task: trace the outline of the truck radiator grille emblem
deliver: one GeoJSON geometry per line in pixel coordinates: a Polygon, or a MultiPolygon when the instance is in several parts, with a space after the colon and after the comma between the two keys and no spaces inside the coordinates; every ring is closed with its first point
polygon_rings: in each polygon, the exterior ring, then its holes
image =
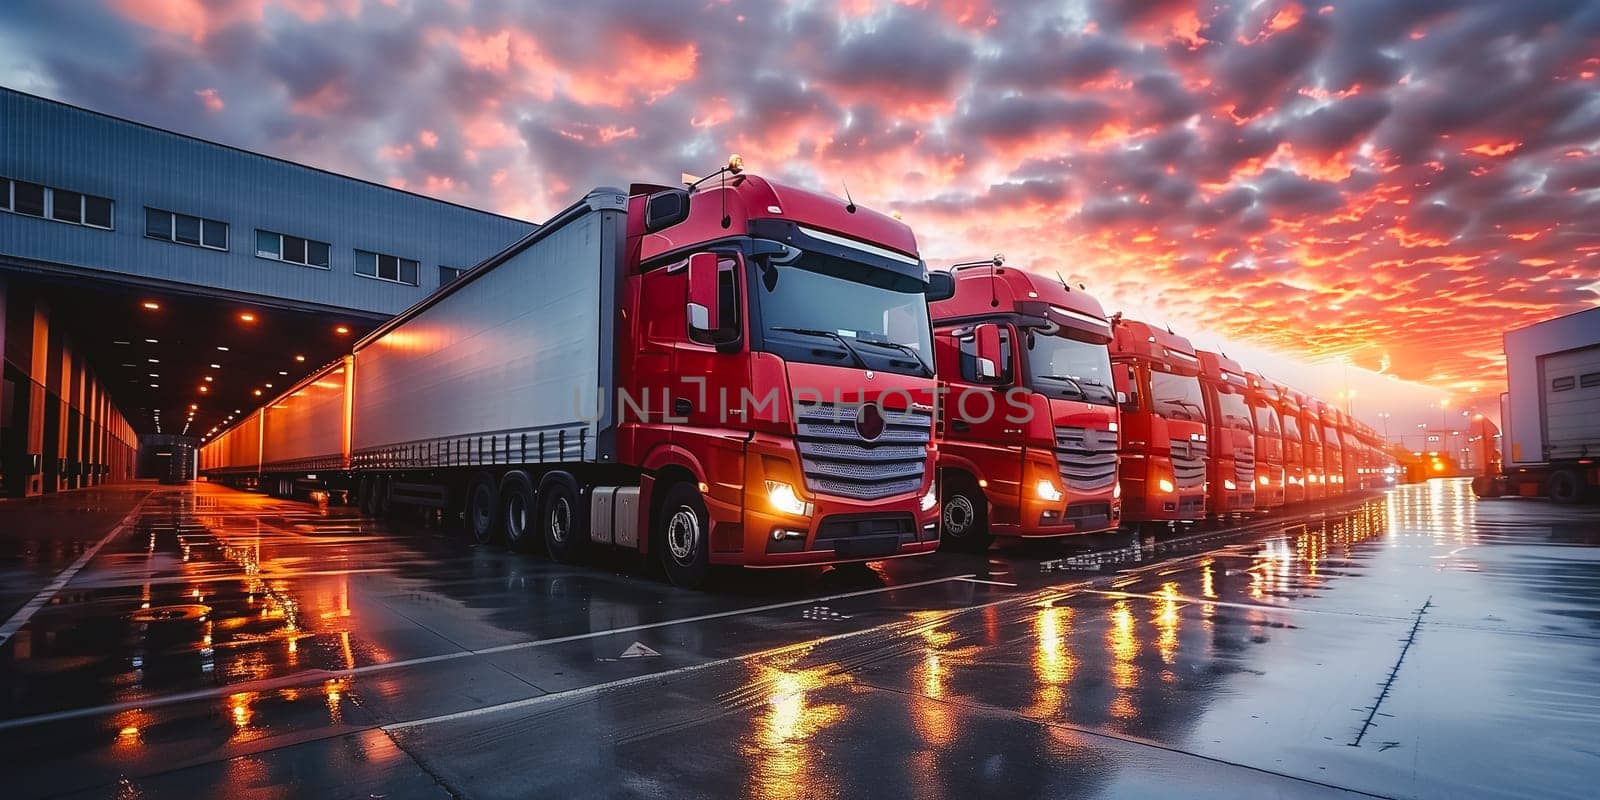
{"type": "Polygon", "coordinates": [[[1207,444],[1203,442],[1174,439],[1170,442],[1175,487],[1180,490],[1201,488],[1205,485],[1206,475],[1207,444]]]}
{"type": "Polygon", "coordinates": [[[876,499],[920,490],[924,482],[932,423],[932,415],[924,411],[883,411],[873,404],[798,404],[796,411],[798,446],[806,485],[811,491],[858,499],[876,499]],[[867,421],[874,417],[878,420],[874,426],[867,421]],[[869,438],[875,427],[877,436],[869,438]]]}
{"type": "Polygon", "coordinates": [[[1057,426],[1055,430],[1055,454],[1059,473],[1067,488],[1080,492],[1096,492],[1110,489],[1117,479],[1117,436],[1112,432],[1073,427],[1057,426]]]}

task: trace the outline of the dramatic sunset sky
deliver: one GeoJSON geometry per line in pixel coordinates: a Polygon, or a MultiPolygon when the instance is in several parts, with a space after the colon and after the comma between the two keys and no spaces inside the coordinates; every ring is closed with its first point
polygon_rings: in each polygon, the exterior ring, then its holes
{"type": "Polygon", "coordinates": [[[1416,381],[1488,411],[1503,382],[1499,332],[1595,304],[1600,288],[1600,2],[1418,0],[1199,2],[944,0],[777,2],[742,0],[531,2],[381,0],[107,0],[96,2],[13,0],[0,9],[0,83],[68,102],[519,217],[540,220],[591,185],[675,180],[681,171],[704,173],[735,151],[755,170],[841,193],[846,182],[858,202],[903,213],[933,264],[1005,252],[1010,263],[1085,282],[1109,307],[1165,321],[1205,345],[1227,340],[1268,362],[1324,393],[1351,372],[1373,404],[1427,402],[1416,381]]]}

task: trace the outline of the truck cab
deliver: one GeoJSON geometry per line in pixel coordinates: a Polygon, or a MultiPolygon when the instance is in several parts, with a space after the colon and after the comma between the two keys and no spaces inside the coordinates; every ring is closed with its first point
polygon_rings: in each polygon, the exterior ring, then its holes
{"type": "Polygon", "coordinates": [[[1247,399],[1248,381],[1243,369],[1237,362],[1219,353],[1201,350],[1196,353],[1200,364],[1200,380],[1207,421],[1207,437],[1210,447],[1207,469],[1207,490],[1206,511],[1209,516],[1218,517],[1251,511],[1254,507],[1257,463],[1254,424],[1247,399]]]}
{"type": "Polygon", "coordinates": [[[1324,463],[1322,421],[1319,408],[1320,404],[1314,397],[1297,392],[1296,399],[1300,411],[1299,420],[1301,428],[1306,475],[1306,500],[1315,502],[1328,496],[1328,484],[1324,463]]]}
{"type": "Polygon", "coordinates": [[[1284,452],[1284,504],[1294,504],[1308,500],[1308,473],[1305,441],[1301,419],[1301,413],[1298,396],[1283,384],[1272,383],[1276,398],[1275,404],[1281,429],[1284,452]]]}
{"type": "Polygon", "coordinates": [[[1117,462],[1119,415],[1108,350],[1112,330],[1099,302],[1085,291],[1015,268],[992,263],[953,271],[954,295],[929,305],[935,330],[935,353],[943,397],[938,443],[942,534],[948,548],[981,548],[993,536],[1037,538],[1103,531],[1121,523],[1117,462]]]}
{"type": "Polygon", "coordinates": [[[1319,399],[1318,404],[1321,423],[1323,467],[1325,496],[1330,498],[1344,494],[1346,490],[1345,475],[1343,438],[1340,428],[1340,412],[1334,407],[1319,399]]]}
{"type": "Polygon", "coordinates": [[[617,426],[618,461],[640,469],[639,512],[656,533],[646,548],[665,547],[663,563],[676,582],[694,581],[709,563],[763,567],[867,560],[929,552],[938,546],[932,427],[936,408],[933,340],[927,305],[929,276],[910,229],[898,220],[835,198],[737,172],[693,191],[645,185],[630,191],[618,383],[636,398],[662,398],[617,426]]]}
{"type": "Polygon", "coordinates": [[[1247,373],[1246,401],[1254,423],[1256,459],[1256,485],[1255,510],[1267,510],[1283,506],[1286,501],[1286,480],[1284,436],[1278,410],[1277,386],[1258,373],[1247,373]]]}
{"type": "Polygon", "coordinates": [[[1144,322],[1112,316],[1111,370],[1121,402],[1121,483],[1124,521],[1141,525],[1201,520],[1205,513],[1208,449],[1206,412],[1199,379],[1200,365],[1193,345],[1186,338],[1144,322]]]}

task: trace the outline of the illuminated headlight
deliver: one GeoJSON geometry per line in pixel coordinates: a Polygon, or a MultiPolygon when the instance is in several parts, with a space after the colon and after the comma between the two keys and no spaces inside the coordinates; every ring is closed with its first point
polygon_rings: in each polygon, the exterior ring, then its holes
{"type": "Polygon", "coordinates": [[[800,499],[794,489],[790,484],[781,481],[767,480],[765,484],[768,492],[769,501],[775,509],[783,513],[799,516],[810,516],[812,512],[812,505],[800,499]]]}
{"type": "Polygon", "coordinates": [[[1113,499],[1120,499],[1122,492],[1120,481],[1114,483],[1113,492],[1113,499]]]}
{"type": "Polygon", "coordinates": [[[1041,499],[1050,502],[1058,502],[1063,498],[1063,494],[1049,479],[1040,479],[1036,485],[1036,494],[1041,499]]]}
{"type": "Polygon", "coordinates": [[[938,504],[936,484],[930,482],[929,490],[920,498],[920,507],[921,511],[926,512],[930,511],[938,504]]]}
{"type": "Polygon", "coordinates": [[[1236,490],[1237,487],[1234,481],[1230,479],[1224,479],[1223,483],[1224,489],[1229,491],[1236,490]]]}
{"type": "Polygon", "coordinates": [[[1259,484],[1263,486],[1267,486],[1271,484],[1268,476],[1264,475],[1259,476],[1259,484]]]}
{"type": "Polygon", "coordinates": [[[1162,477],[1158,482],[1158,487],[1161,492],[1166,493],[1171,493],[1175,491],[1175,487],[1172,481],[1162,477]]]}

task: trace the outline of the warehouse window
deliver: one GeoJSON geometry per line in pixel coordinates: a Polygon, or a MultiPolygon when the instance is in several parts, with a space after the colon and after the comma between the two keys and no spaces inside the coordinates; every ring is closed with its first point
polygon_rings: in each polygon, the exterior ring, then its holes
{"type": "Polygon", "coordinates": [[[326,243],[258,229],[256,252],[258,257],[318,268],[327,269],[330,265],[330,245],[326,243]]]}
{"type": "Polygon", "coordinates": [[[145,236],[151,238],[210,249],[227,251],[229,242],[229,225],[224,222],[147,207],[145,236]]]}
{"type": "Polygon", "coordinates": [[[419,265],[417,261],[363,250],[355,250],[355,270],[356,274],[381,280],[414,286],[418,286],[419,265]]]}
{"type": "Polygon", "coordinates": [[[466,269],[450,267],[442,265],[438,267],[439,273],[439,286],[443,287],[453,282],[464,274],[466,269]]]}
{"type": "Polygon", "coordinates": [[[108,229],[112,228],[111,199],[9,178],[0,178],[0,210],[50,219],[64,223],[108,229]]]}
{"type": "Polygon", "coordinates": [[[45,217],[45,189],[42,185],[23,181],[15,181],[13,187],[13,199],[12,210],[20,214],[38,217],[45,217]]]}
{"type": "Polygon", "coordinates": [[[1576,384],[1576,379],[1572,376],[1565,376],[1553,379],[1551,385],[1552,391],[1559,392],[1573,389],[1576,384]]]}
{"type": "Polygon", "coordinates": [[[1583,374],[1579,379],[1579,386],[1586,388],[1600,386],[1600,372],[1583,374]]]}

